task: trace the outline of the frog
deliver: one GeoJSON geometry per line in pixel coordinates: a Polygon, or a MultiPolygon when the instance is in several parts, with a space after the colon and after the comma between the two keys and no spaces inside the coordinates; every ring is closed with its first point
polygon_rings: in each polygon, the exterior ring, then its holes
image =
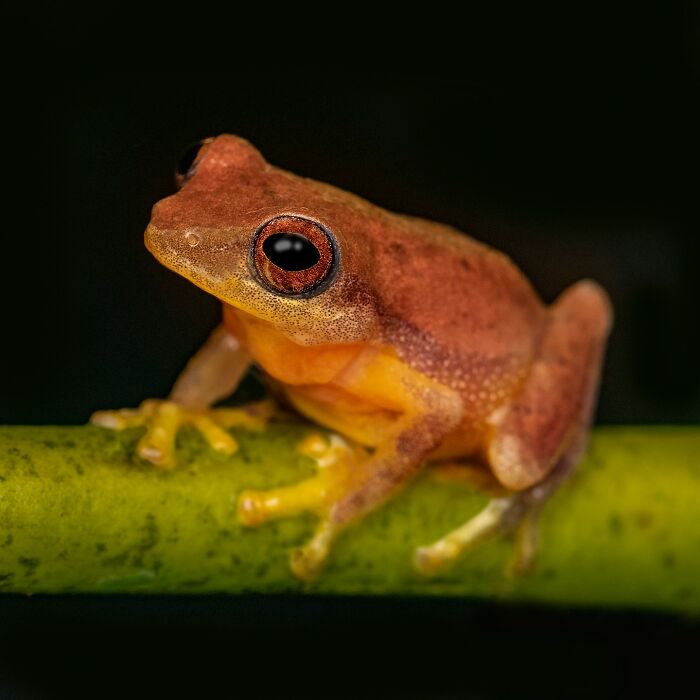
{"type": "Polygon", "coordinates": [[[95,412],[91,422],[111,429],[146,426],[135,451],[159,469],[176,466],[176,436],[183,425],[195,426],[213,449],[230,455],[238,449],[232,428],[262,429],[282,404],[318,426],[298,447],[317,464],[314,476],[266,490],[247,489],[238,495],[236,517],[244,527],[258,527],[272,520],[312,513],[318,522],[310,539],[290,553],[291,572],[309,583],[320,574],[341,534],[395,497],[424,470],[434,468],[457,479],[480,474],[489,498],[482,510],[434,542],[415,546],[412,563],[418,575],[434,576],[454,565],[464,554],[486,539],[514,535],[516,569],[528,570],[537,552],[539,515],[543,506],[583,458],[595,408],[605,349],[612,324],[612,305],[603,287],[588,278],[574,283],[547,306],[510,257],[450,226],[389,211],[347,191],[270,166],[258,150],[242,137],[225,134],[196,143],[177,165],[177,191],[154,205],[144,244],[159,262],[221,301],[222,321],[182,371],[167,399],[147,399],[138,408],[95,412]],[[274,398],[238,408],[215,405],[234,392],[252,365],[263,374],[274,398]]]}

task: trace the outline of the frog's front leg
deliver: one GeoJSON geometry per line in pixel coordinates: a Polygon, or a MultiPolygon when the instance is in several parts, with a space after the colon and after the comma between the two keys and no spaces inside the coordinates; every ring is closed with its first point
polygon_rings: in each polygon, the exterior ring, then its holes
{"type": "Polygon", "coordinates": [[[254,404],[243,409],[233,408],[210,409],[211,404],[234,392],[251,363],[250,357],[233,335],[221,324],[212,333],[200,350],[194,355],[178,378],[168,399],[164,401],[151,399],[143,402],[139,408],[95,412],[91,418],[91,423],[116,430],[144,425],[148,429],[138,443],[137,452],[142,458],[162,468],[172,467],[175,463],[175,441],[178,430],[184,425],[193,425],[214,449],[229,454],[235,452],[238,444],[226,428],[241,426],[253,429],[261,427],[274,409],[269,401],[254,404]]]}
{"type": "Polygon", "coordinates": [[[292,553],[291,567],[294,574],[305,581],[315,578],[327,557],[333,542],[341,532],[392,496],[418,472],[426,457],[460,422],[463,408],[460,397],[450,389],[431,380],[391,356],[378,355],[365,362],[357,362],[337,379],[337,384],[346,391],[396,413],[397,417],[388,433],[372,452],[334,436],[327,442],[317,435],[302,443],[302,451],[316,459],[318,466],[317,475],[301,483],[268,491],[245,491],[239,499],[239,518],[245,525],[256,526],[268,520],[310,511],[318,515],[319,525],[314,536],[307,544],[292,553]]]}
{"type": "Polygon", "coordinates": [[[492,499],[483,510],[463,525],[432,544],[418,549],[415,558],[416,567],[421,573],[432,575],[452,564],[466,551],[485,539],[515,531],[517,535],[514,567],[517,571],[528,568],[534,560],[537,547],[537,523],[539,512],[546,501],[578,463],[584,453],[596,395],[604,347],[613,318],[606,293],[592,281],[582,281],[565,291],[550,310],[550,318],[542,339],[537,357],[521,393],[511,404],[500,409],[491,417],[492,430],[487,441],[486,449],[489,465],[501,484],[509,491],[492,499]]]}

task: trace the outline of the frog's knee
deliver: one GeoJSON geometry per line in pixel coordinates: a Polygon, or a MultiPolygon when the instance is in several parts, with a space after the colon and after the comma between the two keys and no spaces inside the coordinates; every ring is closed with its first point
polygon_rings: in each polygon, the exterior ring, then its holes
{"type": "Polygon", "coordinates": [[[565,312],[584,317],[593,323],[603,335],[607,335],[613,323],[614,315],[612,303],[608,294],[604,288],[594,280],[588,278],[579,281],[568,288],[557,299],[553,307],[554,312],[565,312]]]}

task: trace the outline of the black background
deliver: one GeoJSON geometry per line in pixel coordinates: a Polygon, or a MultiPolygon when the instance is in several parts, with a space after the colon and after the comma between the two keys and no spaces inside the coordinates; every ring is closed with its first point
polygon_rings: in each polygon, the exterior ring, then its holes
{"type": "Polygon", "coordinates": [[[141,238],[153,203],[173,191],[173,167],[185,145],[201,137],[228,131],[248,137],[270,161],[298,173],[334,183],[389,208],[447,222],[509,253],[549,302],[569,284],[588,275],[600,281],[610,292],[617,313],[600,400],[599,423],[697,423],[700,419],[700,375],[697,301],[700,297],[697,201],[698,145],[697,75],[687,63],[642,54],[630,74],[614,63],[599,73],[584,73],[575,85],[498,79],[465,80],[429,75],[388,77],[359,74],[311,76],[309,85],[286,73],[61,75],[33,86],[48,103],[36,105],[35,124],[18,167],[24,176],[11,196],[8,230],[20,254],[10,260],[10,273],[16,280],[8,313],[19,313],[20,341],[12,344],[8,390],[3,390],[0,423],[82,423],[95,408],[136,404],[145,396],[164,396],[180,368],[217,322],[218,302],[161,267],[144,249],[141,238]]]}
{"type": "MultiPolygon", "coordinates": [[[[218,318],[217,302],[158,265],[144,250],[141,237],[154,201],[172,192],[172,168],[184,146],[201,137],[229,131],[249,138],[272,163],[360,194],[384,207],[447,222],[511,254],[548,301],[576,279],[591,275],[609,289],[616,312],[598,414],[601,423],[696,423],[700,422],[698,180],[700,114],[697,15],[685,8],[659,16],[643,16],[549,19],[537,29],[496,30],[471,50],[480,30],[471,26],[444,61],[429,70],[422,59],[433,45],[402,36],[388,63],[344,71],[322,58],[301,67],[288,62],[211,60],[224,71],[85,72],[102,38],[114,30],[133,53],[145,50],[153,38],[145,29],[133,35],[109,16],[60,26],[63,42],[52,41],[40,72],[7,70],[4,86],[7,113],[16,123],[7,133],[5,156],[4,352],[0,423],[83,423],[95,408],[134,405],[147,396],[161,396],[218,318]],[[67,68],[56,61],[70,49],[80,62],[67,68]],[[414,50],[416,67],[403,58],[414,50]]],[[[264,598],[38,598],[0,599],[0,698],[73,696],[81,685],[89,693],[134,693],[148,686],[163,692],[189,686],[205,698],[217,684],[228,698],[257,687],[257,696],[364,697],[626,697],[656,688],[668,692],[691,678],[700,639],[697,623],[651,614],[500,607],[463,601],[264,598]]],[[[172,45],[181,66],[188,43],[178,34],[172,45]]],[[[308,52],[319,45],[300,41],[285,55],[308,52]]]]}

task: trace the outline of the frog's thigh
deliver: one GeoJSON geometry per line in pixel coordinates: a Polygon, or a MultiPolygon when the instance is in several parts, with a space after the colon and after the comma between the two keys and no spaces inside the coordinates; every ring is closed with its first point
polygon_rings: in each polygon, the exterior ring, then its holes
{"type": "Polygon", "coordinates": [[[550,309],[550,319],[542,339],[538,354],[522,392],[515,402],[495,413],[490,421],[494,428],[487,446],[488,461],[495,475],[503,485],[512,490],[523,490],[542,480],[574,445],[586,443],[580,437],[587,431],[597,389],[604,347],[613,317],[606,293],[592,281],[581,281],[564,292],[550,309]]]}
{"type": "Polygon", "coordinates": [[[395,412],[399,415],[382,442],[378,444],[370,461],[347,493],[332,506],[331,521],[337,524],[343,524],[362,516],[392,495],[418,471],[426,457],[461,422],[463,409],[460,397],[449,388],[433,381],[397,359],[387,356],[379,356],[372,362],[340,378],[346,388],[367,400],[395,412]]]}

